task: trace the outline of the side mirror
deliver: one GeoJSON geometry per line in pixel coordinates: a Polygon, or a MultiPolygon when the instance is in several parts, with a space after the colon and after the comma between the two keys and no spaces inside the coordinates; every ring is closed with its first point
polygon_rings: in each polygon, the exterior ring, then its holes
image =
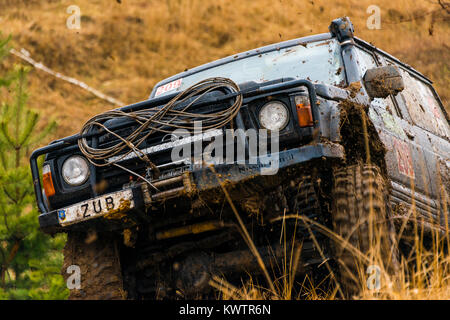
{"type": "Polygon", "coordinates": [[[399,71],[395,66],[390,65],[388,66],[378,67],[367,70],[363,78],[364,85],[369,96],[373,98],[385,98],[392,94],[394,95],[400,92],[404,89],[404,83],[401,75],[399,71]]]}

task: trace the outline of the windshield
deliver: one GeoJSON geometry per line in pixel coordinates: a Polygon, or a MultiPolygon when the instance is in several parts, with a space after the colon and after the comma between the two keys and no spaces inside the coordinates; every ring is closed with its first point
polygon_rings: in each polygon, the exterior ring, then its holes
{"type": "Polygon", "coordinates": [[[345,75],[343,71],[343,64],[339,45],[335,39],[298,44],[293,46],[256,55],[219,65],[158,86],[154,92],[154,97],[181,91],[198,82],[207,78],[214,77],[225,77],[231,79],[238,84],[250,81],[261,82],[290,77],[328,84],[341,86],[345,84],[345,75]]]}

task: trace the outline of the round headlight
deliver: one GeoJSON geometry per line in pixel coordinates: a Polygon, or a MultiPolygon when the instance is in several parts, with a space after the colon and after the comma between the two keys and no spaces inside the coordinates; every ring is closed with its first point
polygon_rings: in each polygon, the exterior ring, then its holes
{"type": "Polygon", "coordinates": [[[285,128],[288,123],[289,119],[289,113],[287,107],[282,103],[278,101],[273,101],[264,105],[261,109],[259,115],[259,120],[262,126],[266,129],[273,131],[279,131],[285,128]]]}
{"type": "Polygon", "coordinates": [[[90,171],[89,172],[89,167],[88,163],[86,159],[80,156],[72,156],[67,159],[64,163],[62,167],[62,175],[66,183],[73,186],[77,186],[82,184],[88,179],[90,171]]]}

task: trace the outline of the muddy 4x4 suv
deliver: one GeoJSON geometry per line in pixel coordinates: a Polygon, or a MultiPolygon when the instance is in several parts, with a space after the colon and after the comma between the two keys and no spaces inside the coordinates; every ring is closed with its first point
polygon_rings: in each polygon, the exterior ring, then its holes
{"type": "Polygon", "coordinates": [[[279,43],[235,55],[188,70],[158,83],[147,100],[99,115],[88,121],[79,134],[58,140],[32,154],[31,165],[42,231],[50,233],[66,232],[68,236],[62,273],[67,279],[69,265],[81,267],[81,287],[71,290],[70,298],[165,298],[214,296],[211,285],[217,275],[232,283],[248,276],[272,280],[286,272],[285,263],[296,257],[289,270],[299,274],[336,270],[345,293],[358,289],[359,268],[378,258],[372,254],[362,258],[358,251],[366,255],[376,241],[384,270],[395,270],[397,249],[395,228],[401,226],[403,235],[408,235],[408,226],[418,226],[428,234],[448,231],[450,133],[448,116],[430,80],[404,63],[353,35],[353,26],[347,17],[331,22],[330,32],[279,43]],[[46,155],[41,177],[37,158],[46,155]]]}

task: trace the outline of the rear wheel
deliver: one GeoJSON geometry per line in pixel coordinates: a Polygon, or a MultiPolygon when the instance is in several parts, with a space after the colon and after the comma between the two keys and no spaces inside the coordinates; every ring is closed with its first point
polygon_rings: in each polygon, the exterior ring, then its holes
{"type": "Polygon", "coordinates": [[[377,283],[368,284],[366,278],[377,271],[380,276],[378,284],[383,285],[384,278],[381,274],[391,273],[396,270],[398,263],[397,257],[398,253],[393,225],[388,219],[390,212],[387,184],[385,179],[382,175],[378,166],[372,165],[359,164],[343,167],[335,168],[334,173],[332,218],[334,232],[345,241],[334,240],[335,257],[338,263],[340,285],[346,295],[351,296],[360,292],[363,287],[367,288],[371,285],[377,285],[377,283]]]}
{"type": "Polygon", "coordinates": [[[110,300],[125,299],[126,295],[123,289],[123,285],[117,241],[112,234],[97,234],[88,236],[84,233],[69,232],[67,238],[67,242],[64,248],[64,263],[61,271],[66,283],[71,274],[66,271],[72,265],[79,266],[81,273],[79,289],[70,289],[69,300],[110,300]]]}

